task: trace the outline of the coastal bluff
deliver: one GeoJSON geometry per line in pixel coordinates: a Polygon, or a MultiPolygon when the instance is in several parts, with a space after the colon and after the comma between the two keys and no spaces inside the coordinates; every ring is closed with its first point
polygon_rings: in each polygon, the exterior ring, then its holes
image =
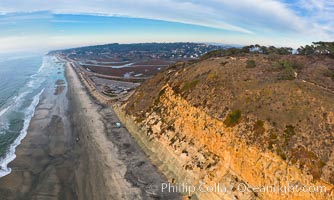
{"type": "Polygon", "coordinates": [[[283,72],[275,68],[275,63],[266,56],[242,56],[234,58],[228,57],[213,58],[192,64],[176,64],[140,86],[127,102],[113,105],[115,111],[122,122],[151,159],[166,176],[171,183],[177,184],[184,183],[195,186],[202,184],[213,186],[218,183],[227,190],[206,192],[196,191],[190,194],[184,193],[187,198],[194,199],[333,199],[333,149],[333,145],[334,109],[331,100],[334,96],[331,88],[334,84],[330,82],[324,89],[323,84],[329,80],[314,72],[326,70],[332,60],[325,58],[307,58],[288,56],[279,58],[287,62],[297,63],[302,66],[295,71],[299,75],[291,80],[281,78],[283,72]],[[289,191],[278,191],[280,187],[298,186],[299,190],[289,191]],[[255,60],[256,68],[247,68],[247,60],[255,60]],[[313,191],[300,191],[302,186],[313,191]],[[315,141],[324,141],[326,146],[315,141]],[[310,123],[310,116],[314,118],[310,123]]]}

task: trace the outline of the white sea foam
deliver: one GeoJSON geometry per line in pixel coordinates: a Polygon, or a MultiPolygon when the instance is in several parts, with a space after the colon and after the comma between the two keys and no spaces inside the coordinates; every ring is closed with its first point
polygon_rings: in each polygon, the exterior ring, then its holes
{"type": "MultiPolygon", "coordinates": [[[[44,57],[42,64],[35,74],[31,75],[30,78],[19,94],[13,97],[10,105],[6,105],[7,107],[0,111],[0,116],[2,119],[2,115],[5,117],[7,113],[11,112],[12,110],[16,110],[21,109],[22,103],[25,101],[26,97],[32,94],[36,94],[36,90],[38,91],[42,86],[50,75],[51,71],[49,69],[50,63],[53,63],[50,57],[44,57]]],[[[43,88],[38,94],[32,97],[33,99],[30,105],[22,110],[24,114],[24,119],[23,127],[18,136],[12,144],[10,144],[9,148],[6,152],[5,156],[2,158],[0,158],[0,177],[8,175],[12,170],[6,166],[16,158],[15,151],[16,147],[20,144],[22,139],[26,136],[29,125],[35,111],[35,109],[39,102],[40,96],[44,90],[43,88]]],[[[2,123],[6,123],[7,119],[3,118],[4,119],[2,123]]],[[[10,130],[6,130],[7,134],[10,130]]],[[[3,126],[4,129],[8,129],[4,126],[3,126]]]]}
{"type": "Polygon", "coordinates": [[[37,89],[45,80],[46,79],[42,76],[45,75],[45,70],[44,70],[49,63],[50,62],[48,57],[44,57],[43,60],[43,62],[40,67],[36,73],[30,76],[30,80],[28,81],[26,85],[30,88],[37,89]]]}
{"type": "MultiPolygon", "coordinates": [[[[40,79],[36,79],[35,76],[39,75],[44,67],[45,67],[45,62],[48,62],[44,59],[42,64],[36,73],[30,76],[30,80],[26,83],[26,86],[30,88],[37,89],[44,80],[40,79]]],[[[31,90],[27,90],[23,92],[22,92],[18,95],[14,96],[12,99],[12,103],[1,110],[0,111],[0,117],[1,117],[9,110],[13,107],[18,106],[17,104],[28,94],[33,91],[31,90]]],[[[14,57],[9,58],[11,59],[18,59],[31,57],[33,56],[16,56],[14,57]]]]}
{"type": "Polygon", "coordinates": [[[37,78],[36,76],[40,75],[45,67],[47,62],[50,62],[44,57],[42,65],[40,67],[36,73],[30,76],[30,80],[26,83],[26,87],[28,87],[28,89],[22,92],[18,95],[14,96],[12,99],[12,103],[6,107],[1,110],[0,111],[0,117],[13,107],[15,107],[19,106],[19,105],[26,96],[27,95],[34,91],[31,89],[36,89],[40,87],[41,85],[45,80],[45,78],[39,77],[37,78]]]}
{"type": "Polygon", "coordinates": [[[38,68],[37,74],[38,74],[45,68],[45,64],[43,59],[43,62],[39,69],[38,68]]]}
{"type": "Polygon", "coordinates": [[[26,91],[24,92],[23,92],[18,95],[13,97],[12,99],[12,103],[0,111],[0,117],[1,117],[10,110],[14,107],[15,107],[19,106],[22,101],[21,100],[30,92],[26,91]]]}
{"type": "Polygon", "coordinates": [[[25,117],[23,127],[19,135],[15,140],[10,146],[5,157],[4,158],[0,160],[0,177],[2,177],[8,175],[11,171],[11,170],[7,165],[16,158],[15,151],[16,147],[20,144],[22,139],[26,136],[29,125],[31,120],[34,115],[37,104],[38,105],[40,98],[41,94],[43,93],[44,89],[42,89],[38,94],[34,96],[32,101],[29,107],[26,108],[25,113],[25,117]]]}
{"type": "Polygon", "coordinates": [[[20,93],[19,95],[14,97],[13,100],[14,103],[17,103],[18,102],[25,97],[28,93],[27,91],[20,93]]]}
{"type": "Polygon", "coordinates": [[[5,108],[0,111],[0,117],[4,114],[9,110],[11,106],[9,106],[5,108]]]}

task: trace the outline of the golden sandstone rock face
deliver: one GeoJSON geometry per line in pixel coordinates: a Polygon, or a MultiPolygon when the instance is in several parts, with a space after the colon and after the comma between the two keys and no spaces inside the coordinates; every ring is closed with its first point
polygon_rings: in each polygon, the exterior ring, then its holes
{"type": "MultiPolygon", "coordinates": [[[[183,66],[174,70],[167,70],[164,78],[157,76],[154,88],[150,89],[148,85],[152,85],[152,81],[141,87],[128,103],[115,109],[122,121],[147,153],[174,185],[184,183],[197,187],[195,192],[183,192],[188,196],[195,196],[199,199],[304,199],[334,199],[333,184],[333,157],[332,148],[321,146],[326,143],[331,144],[333,139],[334,116],[330,101],[326,101],[329,94],[323,95],[319,84],[310,86],[311,78],[304,80],[306,86],[301,85],[302,80],[263,82],[259,81],[259,76],[274,76],[264,67],[258,65],[256,71],[245,72],[244,66],[245,58],[233,59],[233,69],[225,66],[225,76],[237,71],[247,75],[249,80],[257,80],[255,88],[253,83],[237,89],[222,85],[219,79],[221,74],[217,69],[222,60],[226,64],[226,58],[205,61],[187,68],[183,66]],[[287,110],[278,109],[269,121],[260,114],[274,107],[279,103],[284,104],[290,104],[287,110]],[[221,98],[215,98],[221,93],[209,93],[217,88],[217,84],[223,89],[221,98]],[[313,128],[308,121],[303,118],[314,117],[313,121],[319,122],[313,128]],[[310,142],[316,129],[321,140],[310,142]],[[221,109],[215,106],[214,101],[223,108],[220,116],[214,111],[221,109]],[[273,93],[294,95],[294,99],[290,96],[273,96],[273,93]],[[181,76],[186,73],[192,80],[186,80],[181,76]],[[205,88],[215,78],[215,85],[205,88]],[[197,96],[200,100],[194,98],[199,90],[203,97],[197,96]],[[309,101],[306,105],[301,104],[302,101],[309,101]],[[253,110],[249,103],[258,108],[253,110]],[[306,92],[304,87],[314,93],[306,92]],[[148,106],[139,107],[146,104],[150,102],[148,106]],[[238,102],[237,106],[230,102],[238,102]],[[145,87],[151,94],[145,92],[145,87]],[[282,99],[276,101],[271,98],[282,99]],[[217,183],[220,187],[217,192],[217,183]],[[280,113],[286,114],[285,118],[280,113]],[[205,101],[205,105],[199,103],[205,101]]],[[[242,86],[243,75],[237,75],[234,80],[242,86]]],[[[303,76],[303,70],[310,71],[307,67],[299,71],[299,75],[303,76]]],[[[265,58],[261,58],[264,64],[270,62],[265,58]]]]}

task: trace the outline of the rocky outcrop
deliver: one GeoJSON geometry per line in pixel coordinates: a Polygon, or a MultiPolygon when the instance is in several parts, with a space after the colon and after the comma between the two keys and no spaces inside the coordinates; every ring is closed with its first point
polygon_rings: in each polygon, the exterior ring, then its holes
{"type": "MultiPolygon", "coordinates": [[[[321,179],[316,179],[306,171],[301,169],[295,164],[291,164],[272,151],[260,149],[255,145],[249,144],[246,140],[239,136],[241,131],[245,131],[246,122],[242,122],[237,126],[228,127],[225,122],[212,117],[201,109],[192,105],[180,95],[174,92],[168,84],[159,92],[159,97],[149,111],[145,113],[145,119],[126,115],[122,107],[115,106],[116,111],[121,120],[138,141],[146,152],[172,182],[177,183],[186,183],[197,186],[202,183],[213,186],[218,183],[227,189],[222,191],[205,192],[197,191],[191,194],[192,198],[205,199],[326,199],[333,199],[333,185],[321,179]],[[300,190],[304,185],[308,189],[319,191],[303,192],[291,191],[297,184],[300,190]],[[245,191],[246,185],[250,190],[245,191]]],[[[269,131],[271,125],[264,121],[260,126],[269,131]]]]}

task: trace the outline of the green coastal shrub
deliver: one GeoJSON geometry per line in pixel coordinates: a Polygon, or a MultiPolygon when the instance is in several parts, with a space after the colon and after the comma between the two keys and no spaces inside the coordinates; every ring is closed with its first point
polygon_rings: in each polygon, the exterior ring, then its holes
{"type": "Polygon", "coordinates": [[[261,120],[257,120],[254,125],[253,127],[253,131],[254,131],[256,137],[258,137],[264,134],[265,133],[264,122],[261,120]]]}
{"type": "Polygon", "coordinates": [[[268,55],[268,59],[272,61],[277,61],[279,59],[279,55],[276,53],[271,53],[268,55]]]}
{"type": "Polygon", "coordinates": [[[328,70],[323,74],[327,77],[329,77],[333,79],[334,81],[334,71],[330,70],[328,70]]]}
{"type": "Polygon", "coordinates": [[[197,80],[194,80],[190,82],[189,81],[185,82],[184,86],[182,87],[181,92],[184,92],[189,90],[195,87],[199,82],[199,80],[195,79],[197,80]]]}
{"type": "Polygon", "coordinates": [[[295,70],[291,67],[287,67],[283,69],[280,73],[278,79],[281,80],[294,80],[295,78],[295,70]]]}
{"type": "Polygon", "coordinates": [[[256,64],[254,60],[247,60],[246,63],[246,68],[255,68],[256,66],[256,64]]]}
{"type": "Polygon", "coordinates": [[[241,111],[239,110],[235,110],[231,112],[230,112],[227,117],[224,121],[224,124],[228,127],[232,127],[236,125],[240,122],[241,118],[241,111]]]}
{"type": "Polygon", "coordinates": [[[277,62],[274,64],[274,68],[280,71],[279,76],[278,74],[278,79],[281,80],[294,80],[295,78],[295,74],[297,69],[298,70],[302,68],[302,66],[301,65],[295,62],[292,62],[288,60],[282,60],[278,62],[277,62]]]}

